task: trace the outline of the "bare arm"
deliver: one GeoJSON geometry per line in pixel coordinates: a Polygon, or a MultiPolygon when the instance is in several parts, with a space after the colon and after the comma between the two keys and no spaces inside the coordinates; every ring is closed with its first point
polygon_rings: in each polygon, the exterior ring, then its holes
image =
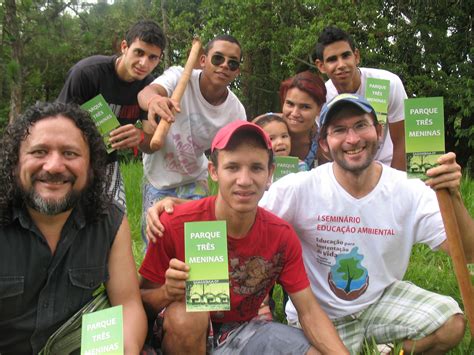
{"type": "Polygon", "coordinates": [[[389,123],[389,129],[390,135],[393,145],[393,151],[391,167],[399,170],[406,171],[405,154],[405,139],[404,124],[404,120],[392,123],[389,123]]]}
{"type": "Polygon", "coordinates": [[[143,306],[140,297],[138,279],[132,252],[129,224],[125,216],[116,236],[110,253],[108,270],[109,268],[110,279],[106,284],[106,288],[108,296],[112,305],[123,305],[124,345],[126,354],[138,354],[143,346],[145,340],[147,329],[147,321],[143,306]]]}
{"type": "Polygon", "coordinates": [[[156,238],[160,238],[163,236],[164,228],[161,222],[159,217],[162,212],[165,212],[169,214],[172,214],[174,210],[174,206],[187,202],[189,200],[172,197],[168,197],[156,202],[153,206],[148,209],[146,219],[146,236],[149,242],[156,243],[156,238]]]}
{"type": "Polygon", "coordinates": [[[143,121],[144,140],[139,145],[140,150],[148,154],[155,152],[150,146],[150,142],[152,138],[158,122],[157,119],[158,117],[171,123],[174,122],[174,115],[171,109],[174,109],[178,112],[180,112],[179,103],[169,98],[165,89],[165,88],[157,84],[150,84],[138,93],[138,101],[141,109],[148,112],[147,120],[143,121]]]}
{"type": "Polygon", "coordinates": [[[305,334],[305,335],[312,345],[317,350],[323,354],[349,354],[331,321],[319,305],[309,286],[306,289],[289,295],[296,308],[299,317],[299,321],[305,334]]]}
{"type": "MultiPolygon", "coordinates": [[[[463,245],[464,251],[468,262],[474,262],[474,222],[466,208],[463,202],[461,194],[459,189],[461,181],[461,168],[456,162],[454,153],[447,153],[438,159],[439,166],[428,170],[426,174],[431,178],[425,183],[435,190],[446,188],[450,194],[463,245]]],[[[441,243],[441,249],[449,253],[448,241],[441,243]]]]}
{"type": "Polygon", "coordinates": [[[165,284],[161,285],[153,282],[142,277],[140,283],[140,290],[143,303],[149,314],[151,313],[155,317],[163,308],[174,302],[183,301],[185,296],[185,282],[189,275],[189,266],[177,259],[171,259],[165,275],[165,284]]]}
{"type": "Polygon", "coordinates": [[[148,120],[152,125],[156,126],[156,118],[157,116],[170,122],[174,122],[174,115],[171,109],[174,109],[178,112],[180,112],[179,103],[169,98],[166,90],[163,86],[156,84],[150,84],[138,93],[138,101],[140,106],[143,110],[148,112],[148,120]]]}

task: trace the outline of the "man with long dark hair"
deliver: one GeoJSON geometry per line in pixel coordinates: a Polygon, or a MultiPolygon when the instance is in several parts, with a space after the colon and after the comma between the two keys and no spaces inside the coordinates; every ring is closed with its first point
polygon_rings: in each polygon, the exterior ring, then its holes
{"type": "Polygon", "coordinates": [[[124,324],[124,343],[126,351],[138,353],[144,341],[146,330],[146,320],[138,289],[138,283],[132,254],[129,227],[122,208],[106,194],[105,171],[106,151],[101,137],[87,112],[72,104],[51,103],[40,103],[28,109],[19,119],[9,125],[1,140],[0,170],[0,353],[38,353],[51,335],[69,318],[93,298],[94,291],[104,282],[111,305],[123,304],[124,324]]]}

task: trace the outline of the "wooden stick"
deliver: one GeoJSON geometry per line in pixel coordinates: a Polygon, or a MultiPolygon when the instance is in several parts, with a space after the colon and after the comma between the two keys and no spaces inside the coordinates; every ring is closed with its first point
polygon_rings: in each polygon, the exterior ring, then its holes
{"type": "Polygon", "coordinates": [[[467,266],[466,258],[463,247],[459,229],[450,194],[447,189],[436,190],[436,193],[448,241],[451,258],[453,262],[454,270],[458,283],[464,306],[464,309],[470,326],[471,338],[474,338],[474,294],[470,276],[467,266]]]}
{"type": "MultiPolygon", "coordinates": [[[[192,47],[186,63],[181,77],[175,89],[172,94],[171,99],[180,102],[187,85],[192,73],[193,68],[196,62],[199,58],[199,54],[201,49],[201,41],[197,36],[193,41],[192,47]]],[[[165,120],[161,119],[157,128],[154,133],[150,143],[150,147],[154,150],[160,150],[164,144],[166,136],[170,128],[171,124],[165,120]]],[[[176,115],[176,111],[173,108],[172,113],[176,115]]]]}

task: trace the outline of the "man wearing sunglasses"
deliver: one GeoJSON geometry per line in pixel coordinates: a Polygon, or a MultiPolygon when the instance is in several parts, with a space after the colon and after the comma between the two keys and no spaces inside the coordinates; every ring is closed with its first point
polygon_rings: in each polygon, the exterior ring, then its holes
{"type": "Polygon", "coordinates": [[[169,197],[180,200],[195,200],[208,196],[207,175],[207,160],[204,153],[209,149],[214,136],[220,128],[235,120],[246,120],[246,114],[243,106],[239,100],[230,90],[228,86],[240,72],[241,46],[235,38],[229,35],[220,35],[211,40],[205,47],[199,61],[201,69],[193,71],[180,103],[176,102],[170,98],[183,72],[183,68],[175,66],[168,69],[150,85],[139,93],[138,100],[142,109],[148,111],[148,120],[144,122],[144,130],[149,132],[154,130],[159,119],[164,119],[173,123],[167,135],[164,146],[160,150],[154,151],[149,146],[152,135],[145,133],[145,138],[140,147],[144,153],[143,158],[144,171],[142,236],[145,238],[146,211],[157,201],[169,197]],[[176,110],[176,115],[172,114],[172,109],[176,110]]]}
{"type": "MultiPolygon", "coordinates": [[[[120,45],[121,55],[106,56],[100,55],[95,55],[81,60],[70,69],[65,83],[58,97],[57,101],[65,103],[71,102],[83,104],[101,93],[119,120],[121,126],[111,132],[111,141],[113,149],[124,149],[137,147],[143,136],[142,130],[136,127],[135,123],[140,119],[140,110],[137,100],[137,93],[154,80],[150,74],[160,62],[166,41],[163,31],[154,21],[144,20],[136,23],[130,28],[120,45]]],[[[119,204],[126,207],[125,193],[118,163],[117,153],[115,151],[108,155],[107,174],[111,176],[109,190],[119,204]]]]}

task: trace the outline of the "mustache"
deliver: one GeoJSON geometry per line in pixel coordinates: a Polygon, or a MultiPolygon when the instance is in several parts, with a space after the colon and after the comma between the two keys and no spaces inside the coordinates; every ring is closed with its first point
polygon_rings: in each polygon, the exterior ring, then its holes
{"type": "Polygon", "coordinates": [[[42,171],[32,176],[32,182],[38,181],[55,183],[58,182],[68,182],[73,183],[76,181],[76,177],[72,175],[67,174],[56,173],[58,174],[52,174],[48,172],[44,171],[42,171]]]}

